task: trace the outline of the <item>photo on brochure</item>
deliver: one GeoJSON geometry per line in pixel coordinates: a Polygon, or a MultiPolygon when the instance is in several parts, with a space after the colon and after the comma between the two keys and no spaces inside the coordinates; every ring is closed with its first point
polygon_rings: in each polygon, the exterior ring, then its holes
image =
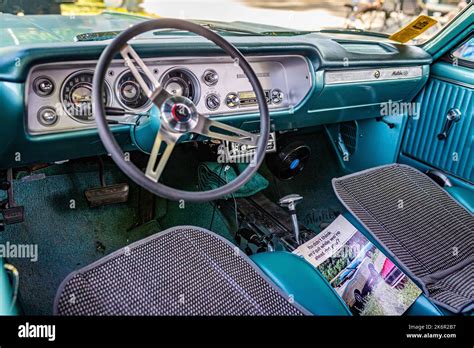
{"type": "Polygon", "coordinates": [[[294,253],[304,257],[309,262],[318,269],[349,308],[353,315],[359,316],[382,315],[402,315],[416,300],[422,292],[416,284],[346,219],[341,215],[318,235],[295,250],[294,253]]]}

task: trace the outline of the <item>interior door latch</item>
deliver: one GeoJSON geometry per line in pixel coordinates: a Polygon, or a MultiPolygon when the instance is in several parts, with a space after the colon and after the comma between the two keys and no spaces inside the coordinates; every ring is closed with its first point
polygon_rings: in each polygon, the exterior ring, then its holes
{"type": "Polygon", "coordinates": [[[457,108],[452,108],[447,112],[446,119],[443,129],[441,133],[437,135],[438,140],[443,141],[441,140],[446,140],[450,131],[454,124],[455,123],[459,121],[461,117],[461,111],[457,108]]]}

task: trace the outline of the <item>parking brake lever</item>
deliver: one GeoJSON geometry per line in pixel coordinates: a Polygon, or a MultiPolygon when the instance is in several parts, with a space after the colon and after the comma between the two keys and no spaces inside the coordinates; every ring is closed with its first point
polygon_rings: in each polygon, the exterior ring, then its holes
{"type": "Polygon", "coordinates": [[[288,209],[290,213],[292,221],[294,235],[297,245],[300,245],[300,233],[298,221],[296,213],[296,207],[297,203],[301,201],[303,197],[297,194],[291,194],[281,198],[278,203],[279,203],[279,205],[288,209]]]}
{"type": "Polygon", "coordinates": [[[455,123],[459,121],[461,117],[461,113],[459,109],[457,108],[452,108],[447,112],[446,119],[443,129],[441,133],[437,135],[438,140],[443,141],[441,140],[446,140],[450,131],[454,124],[455,123]]]}

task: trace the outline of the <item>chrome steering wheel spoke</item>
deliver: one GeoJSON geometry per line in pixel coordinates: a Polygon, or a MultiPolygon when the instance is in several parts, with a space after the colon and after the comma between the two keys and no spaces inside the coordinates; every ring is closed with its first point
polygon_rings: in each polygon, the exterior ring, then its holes
{"type": "MultiPolygon", "coordinates": [[[[99,135],[105,147],[121,170],[137,184],[161,197],[175,201],[206,202],[228,196],[237,190],[251,179],[263,161],[270,129],[270,119],[264,91],[253,68],[239,50],[220,35],[198,24],[177,19],[162,18],[138,23],[122,32],[112,40],[102,53],[97,65],[93,80],[92,97],[92,109],[96,119],[99,135]],[[237,62],[249,81],[255,93],[260,114],[260,135],[254,134],[211,119],[199,113],[191,100],[182,96],[171,94],[162,87],[159,81],[132,47],[129,41],[145,32],[169,28],[191,32],[213,42],[237,62]],[[160,120],[154,120],[159,126],[145,172],[130,161],[126,161],[124,153],[109,127],[104,106],[100,101],[104,98],[104,87],[106,74],[116,54],[120,53],[129,69],[146,96],[159,108],[160,120]],[[206,191],[187,191],[169,187],[159,181],[174,148],[182,136],[189,133],[195,133],[217,139],[255,146],[254,165],[249,165],[232,181],[222,186],[206,191]]],[[[141,126],[148,126],[145,122],[141,126]]]]}
{"type": "Polygon", "coordinates": [[[142,89],[147,97],[159,108],[160,108],[164,101],[171,96],[162,86],[140,57],[132,47],[131,45],[125,44],[120,51],[120,52],[126,64],[142,89]],[[153,86],[152,90],[150,88],[141,75],[140,71],[142,71],[151,82],[153,86]]]}
{"type": "Polygon", "coordinates": [[[155,139],[153,146],[147,165],[145,173],[146,177],[157,183],[165,167],[176,144],[181,136],[181,134],[167,131],[162,126],[158,132],[155,139]],[[162,150],[163,145],[166,147],[162,150]],[[161,156],[158,155],[162,152],[161,156]]]}
{"type": "Polygon", "coordinates": [[[199,114],[199,120],[193,132],[205,136],[221,140],[225,140],[233,142],[253,146],[257,146],[258,134],[251,133],[243,130],[239,128],[231,126],[221,122],[216,121],[202,114],[199,114]]]}

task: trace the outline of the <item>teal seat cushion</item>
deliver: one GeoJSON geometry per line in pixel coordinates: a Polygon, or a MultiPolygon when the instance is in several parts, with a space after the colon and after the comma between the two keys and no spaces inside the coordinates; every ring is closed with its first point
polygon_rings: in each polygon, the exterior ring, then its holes
{"type": "Polygon", "coordinates": [[[441,310],[436,306],[423,294],[410,306],[410,307],[405,313],[405,315],[412,316],[442,316],[443,314],[441,310]]]}
{"type": "Polygon", "coordinates": [[[469,211],[474,214],[474,190],[471,189],[466,187],[457,186],[453,186],[451,187],[444,187],[447,192],[452,196],[452,198],[459,202],[462,205],[469,211]]]}
{"type": "Polygon", "coordinates": [[[279,251],[277,252],[259,253],[251,256],[251,258],[259,267],[274,283],[288,294],[289,300],[293,300],[305,308],[314,315],[332,315],[337,316],[346,315],[350,315],[350,311],[346,305],[330,285],[323,277],[320,272],[302,258],[288,252],[279,251]]]}
{"type": "Polygon", "coordinates": [[[13,290],[11,285],[10,278],[7,273],[5,266],[5,260],[2,258],[0,258],[0,316],[9,315],[19,315],[19,310],[17,302],[12,304],[13,298],[14,297],[13,290]]]}

